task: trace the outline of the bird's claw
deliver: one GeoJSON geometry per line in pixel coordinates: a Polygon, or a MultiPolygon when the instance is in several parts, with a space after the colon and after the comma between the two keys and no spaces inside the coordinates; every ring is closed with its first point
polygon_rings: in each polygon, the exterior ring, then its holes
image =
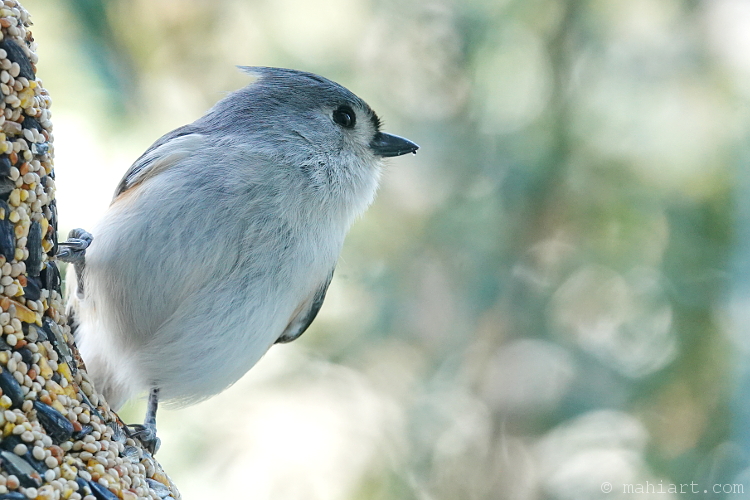
{"type": "Polygon", "coordinates": [[[78,228],[70,231],[67,240],[59,244],[59,248],[57,254],[58,259],[64,262],[75,264],[84,262],[86,250],[93,240],[93,236],[88,232],[82,229],[78,228]]]}
{"type": "Polygon", "coordinates": [[[125,432],[130,437],[139,440],[145,449],[153,455],[158,451],[161,445],[161,440],[157,437],[156,426],[147,424],[132,424],[124,427],[125,432]]]}

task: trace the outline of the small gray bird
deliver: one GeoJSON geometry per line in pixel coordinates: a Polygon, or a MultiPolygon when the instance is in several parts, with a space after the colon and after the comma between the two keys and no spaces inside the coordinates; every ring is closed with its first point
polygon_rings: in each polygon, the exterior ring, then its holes
{"type": "Polygon", "coordinates": [[[314,74],[287,69],[260,67],[241,67],[258,80],[224,98],[198,120],[162,136],[132,166],[118,185],[109,210],[91,235],[75,229],[57,256],[75,264],[78,284],[69,304],[75,323],[78,346],[96,387],[115,410],[144,388],[151,391],[145,431],[155,431],[155,413],[159,398],[187,405],[215,395],[241,378],[273,344],[297,339],[311,324],[322,304],[346,234],[355,218],[370,205],[377,190],[382,158],[417,152],[416,143],[380,131],[380,122],[373,109],[346,88],[314,74]]]}

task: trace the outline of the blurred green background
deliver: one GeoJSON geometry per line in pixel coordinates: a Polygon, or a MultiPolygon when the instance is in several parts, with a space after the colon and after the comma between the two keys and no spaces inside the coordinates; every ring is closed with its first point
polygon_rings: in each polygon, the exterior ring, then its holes
{"type": "MultiPolygon", "coordinates": [[[[351,231],[320,318],[297,343],[275,347],[245,378],[223,394],[195,407],[160,412],[161,460],[187,500],[223,498],[306,500],[684,498],[684,494],[628,494],[624,485],[698,484],[700,498],[727,497],[713,486],[733,485],[731,498],[750,497],[750,177],[750,1],[736,0],[485,1],[303,0],[109,0],[23,0],[35,23],[40,76],[52,95],[61,229],[94,226],[125,169],[161,134],[195,119],[226,93],[250,82],[233,65],[269,65],[305,69],[338,81],[369,102],[385,120],[385,130],[412,139],[423,147],[417,156],[390,160],[377,201],[351,231]]],[[[142,400],[122,412],[127,421],[142,419],[142,400]]]]}

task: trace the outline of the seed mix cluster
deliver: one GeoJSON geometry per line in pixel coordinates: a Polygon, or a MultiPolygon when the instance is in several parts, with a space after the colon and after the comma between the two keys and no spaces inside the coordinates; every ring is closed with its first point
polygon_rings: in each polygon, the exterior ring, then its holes
{"type": "Polygon", "coordinates": [[[179,494],[154,458],[124,432],[118,418],[95,391],[81,366],[64,313],[60,275],[54,256],[58,248],[50,98],[36,74],[36,45],[28,28],[31,23],[27,12],[16,0],[1,0],[0,5],[0,329],[0,500],[125,500],[179,498],[179,494]]]}

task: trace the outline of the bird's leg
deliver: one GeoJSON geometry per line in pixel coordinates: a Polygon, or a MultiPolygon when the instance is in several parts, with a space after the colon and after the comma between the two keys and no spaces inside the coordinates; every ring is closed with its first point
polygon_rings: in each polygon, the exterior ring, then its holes
{"type": "Polygon", "coordinates": [[[152,455],[158,451],[161,443],[156,434],[156,412],[158,407],[159,387],[154,387],[150,390],[146,414],[143,425],[132,425],[127,427],[134,430],[130,433],[131,437],[137,438],[152,455]]]}
{"type": "Polygon", "coordinates": [[[85,266],[85,256],[86,250],[93,240],[93,236],[88,232],[82,229],[78,228],[70,231],[68,235],[68,240],[59,244],[57,255],[58,259],[64,262],[73,264],[75,269],[78,286],[77,292],[79,296],[83,297],[83,274],[85,266]]]}
{"type": "Polygon", "coordinates": [[[159,388],[153,387],[150,392],[148,402],[146,415],[144,421],[144,426],[147,427],[153,428],[155,434],[156,426],[156,414],[158,407],[159,392],[159,388]]]}

